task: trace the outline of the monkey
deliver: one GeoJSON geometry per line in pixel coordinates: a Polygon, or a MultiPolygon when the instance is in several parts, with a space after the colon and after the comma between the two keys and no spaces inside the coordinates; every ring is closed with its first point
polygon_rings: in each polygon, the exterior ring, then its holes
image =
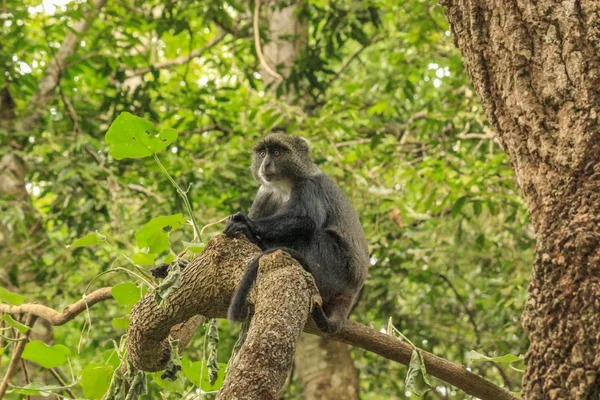
{"type": "Polygon", "coordinates": [[[243,277],[232,299],[228,312],[228,318],[233,321],[245,319],[246,313],[246,298],[256,279],[259,261],[262,256],[281,250],[291,255],[306,270],[313,275],[324,305],[313,307],[311,314],[318,328],[325,333],[332,334],[339,332],[362,293],[362,288],[368,272],[369,260],[367,241],[356,211],[339,186],[317,167],[310,157],[308,141],[302,137],[273,133],[258,141],[254,147],[251,167],[254,178],[260,185],[248,215],[239,212],[230,217],[223,232],[228,237],[240,232],[261,249],[261,253],[246,267],[243,277]]]}

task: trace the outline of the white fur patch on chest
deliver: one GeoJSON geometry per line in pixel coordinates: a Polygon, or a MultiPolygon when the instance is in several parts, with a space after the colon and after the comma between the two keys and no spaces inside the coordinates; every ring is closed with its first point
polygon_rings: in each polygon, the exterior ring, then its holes
{"type": "Polygon", "coordinates": [[[291,196],[292,185],[288,182],[276,181],[270,182],[263,180],[262,184],[259,189],[259,194],[270,195],[271,199],[282,204],[288,202],[291,196]]]}

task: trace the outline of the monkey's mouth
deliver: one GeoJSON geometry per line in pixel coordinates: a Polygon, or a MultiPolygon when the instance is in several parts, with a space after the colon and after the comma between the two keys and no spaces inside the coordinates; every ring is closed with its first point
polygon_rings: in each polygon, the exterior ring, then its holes
{"type": "Polygon", "coordinates": [[[264,180],[269,182],[277,180],[276,178],[276,174],[272,173],[263,172],[262,176],[264,180]]]}

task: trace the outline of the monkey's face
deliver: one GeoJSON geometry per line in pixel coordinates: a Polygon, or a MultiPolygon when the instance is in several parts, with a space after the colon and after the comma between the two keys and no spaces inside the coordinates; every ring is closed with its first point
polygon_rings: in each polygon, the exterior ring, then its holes
{"type": "Polygon", "coordinates": [[[255,179],[262,184],[267,183],[290,183],[300,179],[314,174],[316,168],[310,159],[308,145],[304,139],[299,137],[288,136],[284,134],[271,134],[258,142],[254,149],[254,153],[252,165],[253,174],[255,179]]]}
{"type": "Polygon", "coordinates": [[[256,149],[253,166],[254,165],[255,178],[262,183],[271,182],[275,182],[287,180],[285,164],[289,163],[289,150],[277,145],[273,145],[269,146],[264,146],[256,149]]]}

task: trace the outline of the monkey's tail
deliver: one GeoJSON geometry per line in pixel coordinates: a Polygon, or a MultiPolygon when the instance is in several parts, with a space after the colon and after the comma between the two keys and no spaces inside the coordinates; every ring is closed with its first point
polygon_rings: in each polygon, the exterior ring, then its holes
{"type": "Polygon", "coordinates": [[[228,311],[228,319],[231,321],[236,321],[243,320],[247,316],[246,307],[246,300],[251,288],[256,280],[260,257],[265,253],[261,253],[247,266],[241,281],[231,301],[228,311]]]}
{"type": "MultiPolygon", "coordinates": [[[[232,321],[244,320],[247,315],[246,308],[246,300],[251,289],[257,278],[259,263],[261,257],[279,250],[285,251],[298,261],[305,270],[312,274],[312,270],[311,266],[301,253],[296,250],[284,247],[279,247],[267,250],[258,255],[247,267],[240,283],[232,299],[228,312],[228,319],[232,321]]],[[[329,318],[320,305],[314,305],[312,312],[312,316],[318,328],[322,331],[328,334],[334,334],[340,331],[347,317],[352,302],[344,297],[339,303],[335,305],[335,310],[329,318]]]]}

